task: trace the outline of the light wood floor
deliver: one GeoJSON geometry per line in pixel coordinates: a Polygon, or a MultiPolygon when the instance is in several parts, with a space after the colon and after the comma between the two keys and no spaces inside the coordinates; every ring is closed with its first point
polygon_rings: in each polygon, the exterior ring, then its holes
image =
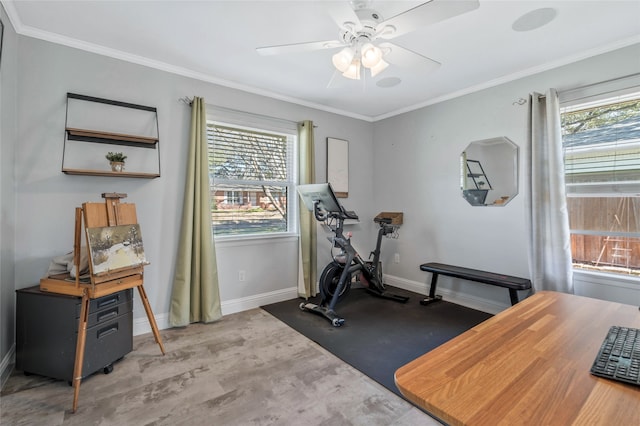
{"type": "Polygon", "coordinates": [[[161,331],[167,353],[163,358],[151,334],[134,337],[134,351],[115,364],[112,374],[96,374],[84,380],[81,387],[78,412],[70,413],[74,391],[66,382],[31,376],[14,371],[0,393],[0,425],[230,425],[402,425],[411,426],[440,424],[421,411],[260,309],[255,309],[223,317],[221,321],[211,324],[194,324],[186,328],[161,331]]]}

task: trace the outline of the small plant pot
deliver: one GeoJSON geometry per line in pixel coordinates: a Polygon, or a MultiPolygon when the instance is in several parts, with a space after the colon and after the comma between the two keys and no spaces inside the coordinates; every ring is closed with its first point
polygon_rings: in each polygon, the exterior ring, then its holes
{"type": "Polygon", "coordinates": [[[124,162],[112,162],[114,161],[110,162],[111,168],[113,172],[122,172],[124,169],[124,162]]]}

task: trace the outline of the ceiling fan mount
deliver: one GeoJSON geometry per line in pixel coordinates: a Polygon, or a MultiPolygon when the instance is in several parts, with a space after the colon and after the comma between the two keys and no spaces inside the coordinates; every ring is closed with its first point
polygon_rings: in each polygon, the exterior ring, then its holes
{"type": "Polygon", "coordinates": [[[388,40],[430,24],[437,22],[471,11],[479,7],[479,0],[459,0],[455,1],[433,0],[426,2],[386,20],[375,9],[371,8],[371,0],[354,0],[349,3],[343,2],[332,2],[329,13],[339,27],[338,40],[334,40],[261,47],[256,49],[259,54],[269,55],[301,52],[342,47],[341,51],[332,56],[333,65],[347,78],[359,80],[361,75],[361,67],[369,69],[373,78],[391,64],[404,65],[422,65],[431,69],[438,67],[441,63],[389,42],[373,43],[379,39],[388,40]]]}
{"type": "Polygon", "coordinates": [[[358,9],[354,11],[358,18],[359,24],[349,21],[342,23],[339,33],[339,39],[343,41],[345,45],[351,45],[355,42],[371,42],[379,38],[392,38],[396,28],[391,25],[386,25],[379,28],[379,24],[384,21],[381,15],[376,11],[372,9],[358,9]]]}

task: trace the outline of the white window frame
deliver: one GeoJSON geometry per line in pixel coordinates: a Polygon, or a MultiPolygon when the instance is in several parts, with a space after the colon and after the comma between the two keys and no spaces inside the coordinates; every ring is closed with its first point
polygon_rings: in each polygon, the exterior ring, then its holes
{"type": "MultiPolygon", "coordinates": [[[[297,123],[290,121],[211,105],[207,105],[207,124],[226,126],[257,132],[269,132],[284,135],[292,139],[290,153],[292,157],[289,163],[291,180],[286,183],[287,189],[287,231],[236,235],[216,235],[212,228],[212,234],[216,241],[226,241],[256,239],[264,239],[290,237],[297,237],[299,225],[297,185],[298,181],[298,138],[297,123]]],[[[283,182],[278,182],[279,186],[283,182]]]]}
{"type": "MultiPolygon", "coordinates": [[[[568,111],[577,109],[578,105],[581,108],[589,108],[601,103],[605,100],[612,100],[622,102],[630,95],[640,93],[640,75],[635,75],[626,77],[565,92],[560,94],[560,98],[561,106],[560,110],[561,114],[568,111]]],[[[574,281],[594,282],[595,276],[599,285],[618,287],[631,286],[635,289],[640,282],[640,278],[637,276],[598,270],[591,270],[575,267],[573,269],[574,277],[574,281]]],[[[606,194],[601,191],[594,191],[593,196],[606,194]]],[[[587,196],[591,194],[577,194],[576,196],[587,196]]]]}

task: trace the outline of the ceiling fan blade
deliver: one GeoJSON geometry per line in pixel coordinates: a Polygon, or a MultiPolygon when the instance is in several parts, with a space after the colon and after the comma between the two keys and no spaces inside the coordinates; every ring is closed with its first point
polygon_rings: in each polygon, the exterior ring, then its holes
{"type": "Polygon", "coordinates": [[[328,89],[345,89],[352,80],[343,77],[340,71],[334,69],[331,77],[326,87],[328,89]]]}
{"type": "Polygon", "coordinates": [[[350,2],[346,2],[342,1],[341,2],[333,1],[329,3],[328,12],[331,17],[338,26],[339,28],[343,28],[345,23],[352,22],[355,28],[359,28],[361,25],[360,21],[354,10],[350,5],[350,2]]]}
{"type": "Polygon", "coordinates": [[[384,56],[384,60],[394,65],[405,67],[413,67],[428,72],[433,71],[441,65],[440,63],[432,59],[410,50],[388,42],[384,42],[379,45],[381,49],[386,52],[384,56]]]}
{"type": "Polygon", "coordinates": [[[318,50],[327,49],[343,46],[345,44],[337,40],[332,40],[328,41],[307,42],[292,44],[281,45],[260,47],[256,48],[257,53],[264,56],[294,53],[299,53],[318,50]]]}
{"type": "Polygon", "coordinates": [[[390,39],[408,33],[422,27],[477,9],[479,6],[479,0],[431,0],[393,17],[382,22],[376,26],[376,32],[380,33],[379,38],[390,39]],[[386,26],[391,26],[396,29],[392,32],[384,32],[386,26]]]}

